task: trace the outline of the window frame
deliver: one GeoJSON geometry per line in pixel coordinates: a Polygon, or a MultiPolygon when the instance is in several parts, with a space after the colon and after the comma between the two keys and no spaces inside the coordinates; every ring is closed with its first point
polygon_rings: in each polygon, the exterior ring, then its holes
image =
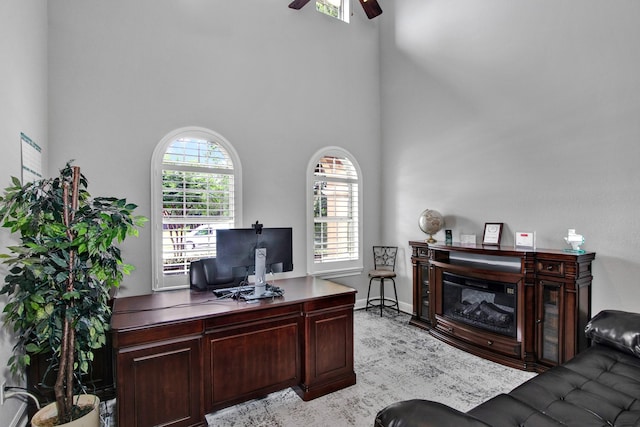
{"type": "Polygon", "coordinates": [[[160,291],[189,288],[189,282],[188,275],[165,276],[163,269],[163,198],[162,194],[163,186],[162,172],[163,168],[163,159],[167,148],[177,140],[183,138],[190,138],[210,141],[218,144],[226,150],[233,165],[234,187],[234,214],[233,219],[235,228],[240,226],[242,215],[242,166],[237,152],[228,140],[218,133],[202,127],[183,127],[170,132],[161,139],[154,150],[151,162],[151,224],[152,236],[151,240],[152,264],[152,290],[160,291]]]}
{"type": "Polygon", "coordinates": [[[306,213],[307,241],[307,274],[328,279],[332,278],[349,276],[361,274],[364,268],[363,263],[363,178],[361,168],[353,155],[343,148],[336,146],[328,146],[317,151],[311,158],[307,167],[306,213]],[[358,226],[358,259],[335,261],[328,261],[321,263],[315,263],[315,257],[314,238],[315,234],[314,201],[315,168],[321,158],[327,156],[343,157],[351,162],[357,174],[358,192],[357,222],[358,226]]]}
{"type": "Polygon", "coordinates": [[[331,17],[339,20],[348,24],[350,22],[351,8],[350,0],[340,0],[340,6],[329,4],[332,3],[330,0],[315,0],[315,8],[317,12],[324,14],[331,17]],[[337,16],[333,15],[326,10],[322,10],[320,4],[326,7],[335,7],[337,10],[337,16]]]}

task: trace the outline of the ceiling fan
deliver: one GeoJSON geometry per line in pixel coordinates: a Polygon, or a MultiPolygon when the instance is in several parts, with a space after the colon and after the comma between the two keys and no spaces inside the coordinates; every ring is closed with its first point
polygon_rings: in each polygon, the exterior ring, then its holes
{"type": "MultiPolygon", "coordinates": [[[[378,16],[383,12],[377,1],[378,0],[359,0],[368,18],[372,19],[378,16]]],[[[289,8],[298,10],[307,4],[310,0],[294,0],[289,4],[289,8]]]]}

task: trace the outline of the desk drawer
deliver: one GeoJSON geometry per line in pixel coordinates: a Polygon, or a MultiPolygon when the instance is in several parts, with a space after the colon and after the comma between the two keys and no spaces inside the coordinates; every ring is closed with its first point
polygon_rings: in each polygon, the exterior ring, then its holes
{"type": "MultiPolygon", "coordinates": [[[[204,323],[205,331],[215,330],[221,328],[225,329],[238,327],[238,325],[258,323],[263,323],[267,321],[293,317],[301,317],[302,308],[300,304],[292,304],[290,305],[259,306],[254,309],[245,309],[205,319],[204,323]]],[[[241,303],[244,308],[248,307],[245,303],[241,303]]]]}

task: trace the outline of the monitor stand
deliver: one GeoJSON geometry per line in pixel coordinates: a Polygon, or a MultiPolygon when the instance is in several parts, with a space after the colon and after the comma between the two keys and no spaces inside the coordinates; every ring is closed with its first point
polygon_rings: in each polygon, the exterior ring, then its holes
{"type": "Polygon", "coordinates": [[[255,253],[255,287],[253,295],[254,298],[258,298],[263,295],[266,291],[266,264],[267,248],[256,248],[255,253]]]}

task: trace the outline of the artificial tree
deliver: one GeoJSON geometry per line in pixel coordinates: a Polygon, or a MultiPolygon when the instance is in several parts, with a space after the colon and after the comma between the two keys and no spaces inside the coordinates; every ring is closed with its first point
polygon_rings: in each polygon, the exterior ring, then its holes
{"type": "Polygon", "coordinates": [[[129,274],[133,267],[124,263],[118,245],[128,236],[136,236],[147,218],[133,214],[137,206],[122,199],[110,197],[91,197],[87,190],[87,181],[78,166],[72,166],[70,162],[61,170],[58,177],[22,184],[16,177],[0,199],[0,224],[20,236],[20,244],[7,247],[11,254],[0,254],[9,268],[0,294],[6,294],[9,298],[4,310],[6,324],[12,326],[16,337],[13,356],[8,361],[13,373],[21,373],[30,364],[30,355],[51,352],[52,369],[58,369],[54,387],[59,424],[71,421],[74,413],[74,394],[84,391],[81,380],[88,371],[94,351],[104,346],[110,320],[109,291],[120,284],[124,274],[129,274]]]}

